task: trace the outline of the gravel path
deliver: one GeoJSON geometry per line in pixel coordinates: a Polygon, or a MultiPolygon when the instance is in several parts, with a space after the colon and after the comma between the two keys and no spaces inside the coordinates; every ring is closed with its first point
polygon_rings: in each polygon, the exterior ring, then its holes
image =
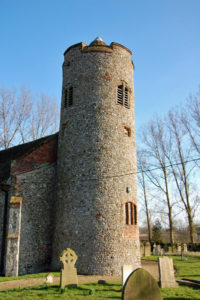
{"type": "MultiPolygon", "coordinates": [[[[45,282],[46,278],[31,278],[29,279],[24,279],[9,281],[4,282],[0,282],[0,290],[10,289],[22,287],[28,287],[37,285],[41,285],[45,282]]],[[[95,275],[91,276],[87,275],[78,275],[78,283],[97,282],[98,280],[113,281],[121,281],[121,276],[100,276],[95,275]]],[[[157,262],[151,261],[142,261],[142,268],[143,268],[149,272],[154,278],[158,278],[158,266],[157,262]]],[[[59,277],[54,277],[54,282],[55,284],[59,284],[59,277]]]]}

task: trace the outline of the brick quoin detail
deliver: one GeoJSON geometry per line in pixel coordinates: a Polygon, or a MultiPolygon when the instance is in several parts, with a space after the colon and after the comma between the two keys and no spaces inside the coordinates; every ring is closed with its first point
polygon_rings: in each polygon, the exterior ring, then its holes
{"type": "Polygon", "coordinates": [[[25,172],[30,171],[36,168],[41,164],[46,163],[52,163],[56,161],[57,155],[57,139],[55,138],[45,143],[39,147],[35,150],[19,159],[15,162],[13,168],[12,166],[11,174],[14,175],[16,174],[25,172]]]}

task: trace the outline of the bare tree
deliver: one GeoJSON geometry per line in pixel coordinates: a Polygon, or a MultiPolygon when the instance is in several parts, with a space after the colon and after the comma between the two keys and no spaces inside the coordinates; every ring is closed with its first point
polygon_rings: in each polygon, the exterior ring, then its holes
{"type": "Polygon", "coordinates": [[[172,112],[171,110],[168,115],[167,123],[169,127],[170,132],[173,138],[173,162],[171,157],[168,157],[173,175],[177,188],[180,198],[184,206],[187,215],[189,227],[191,244],[194,242],[194,207],[192,207],[189,189],[190,185],[190,176],[195,166],[193,165],[188,166],[187,162],[190,157],[191,153],[191,145],[188,141],[187,137],[187,133],[181,121],[180,114],[176,111],[172,112]]]}
{"type": "Polygon", "coordinates": [[[199,155],[200,153],[200,85],[197,93],[193,95],[190,95],[188,100],[182,112],[181,119],[189,136],[194,149],[199,155]]]}
{"type": "Polygon", "coordinates": [[[171,146],[170,145],[171,140],[167,140],[166,136],[167,132],[166,133],[164,122],[160,120],[157,116],[154,120],[149,122],[142,132],[142,138],[146,153],[149,158],[150,165],[146,173],[150,182],[162,193],[163,193],[165,202],[167,205],[167,211],[170,233],[170,241],[173,246],[174,240],[173,219],[172,210],[174,203],[172,203],[170,196],[169,181],[170,175],[169,171],[167,167],[167,162],[165,152],[170,151],[171,146]]]}
{"type": "Polygon", "coordinates": [[[145,153],[141,150],[138,150],[137,153],[137,161],[138,177],[138,181],[140,185],[143,195],[145,207],[146,221],[147,221],[148,235],[149,242],[151,243],[152,239],[152,232],[150,214],[149,207],[149,203],[147,195],[147,191],[146,184],[145,175],[144,171],[146,167],[145,157],[145,153]]]}
{"type": "Polygon", "coordinates": [[[9,89],[1,88],[0,91],[0,149],[2,148],[6,149],[12,146],[42,137],[46,135],[50,134],[54,132],[58,129],[58,121],[59,117],[58,106],[56,100],[42,93],[40,97],[38,97],[37,101],[33,101],[30,91],[22,87],[18,92],[16,89],[9,89]]]}
{"type": "Polygon", "coordinates": [[[51,98],[43,93],[41,93],[41,94],[34,103],[27,130],[28,136],[33,140],[37,139],[46,135],[47,135],[54,133],[57,129],[58,131],[59,114],[58,105],[56,99],[52,98],[51,98]]]}

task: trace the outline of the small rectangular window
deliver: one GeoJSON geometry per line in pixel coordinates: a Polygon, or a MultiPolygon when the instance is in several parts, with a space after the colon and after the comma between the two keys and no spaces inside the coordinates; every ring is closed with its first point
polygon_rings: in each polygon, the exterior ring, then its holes
{"type": "Polygon", "coordinates": [[[121,84],[119,87],[118,85],[117,96],[117,103],[123,105],[123,87],[121,84]]]}
{"type": "Polygon", "coordinates": [[[64,97],[64,107],[67,108],[68,104],[68,92],[66,88],[65,90],[64,94],[65,92],[64,97]]]}
{"type": "Polygon", "coordinates": [[[69,94],[68,105],[71,106],[73,105],[73,87],[70,87],[69,90],[69,94]]]}

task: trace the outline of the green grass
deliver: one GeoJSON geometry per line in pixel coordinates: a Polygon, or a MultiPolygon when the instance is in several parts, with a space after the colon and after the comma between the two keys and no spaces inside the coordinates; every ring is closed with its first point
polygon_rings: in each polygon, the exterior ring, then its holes
{"type": "MultiPolygon", "coordinates": [[[[28,300],[37,300],[41,299],[48,300],[60,299],[73,300],[93,299],[96,300],[117,299],[121,299],[121,282],[109,282],[111,283],[101,284],[94,283],[82,284],[75,288],[66,288],[65,291],[61,291],[59,287],[55,285],[49,285],[45,284],[40,286],[27,288],[22,288],[14,289],[10,290],[0,291],[0,299],[11,300],[21,299],[28,300]]],[[[176,277],[179,278],[188,278],[200,280],[200,257],[195,257],[187,256],[183,262],[180,256],[171,256],[174,262],[174,264],[177,270],[176,277]]],[[[164,300],[173,300],[200,299],[200,290],[191,287],[181,286],[181,285],[177,288],[170,288],[160,289],[164,300]]],[[[20,279],[33,278],[44,278],[49,273],[41,273],[37,274],[33,274],[16,277],[0,277],[0,281],[4,281],[20,279]]],[[[147,260],[152,260],[157,261],[158,257],[154,256],[144,258],[147,260]]],[[[53,272],[54,276],[59,276],[59,273],[54,273],[53,272]]]]}
{"type": "MultiPolygon", "coordinates": [[[[0,299],[5,300],[14,300],[18,299],[31,300],[40,300],[38,299],[47,300],[61,299],[70,300],[93,300],[108,300],[110,299],[117,300],[121,299],[121,282],[109,282],[111,283],[101,284],[94,283],[82,284],[77,287],[78,288],[73,287],[67,288],[62,292],[58,286],[50,285],[43,285],[35,287],[27,288],[21,288],[3,291],[0,291],[0,299]]],[[[164,300],[173,300],[200,299],[200,293],[199,289],[192,288],[180,286],[179,288],[172,289],[162,289],[161,292],[164,300]]]]}
{"type": "Polygon", "coordinates": [[[62,299],[74,300],[76,299],[81,300],[86,299],[96,299],[94,300],[101,299],[117,299],[115,300],[121,299],[121,283],[107,283],[103,285],[95,283],[90,283],[86,284],[79,285],[77,288],[73,287],[65,288],[64,292],[57,286],[50,285],[46,285],[29,288],[24,288],[2,291],[0,291],[0,299],[11,300],[22,299],[29,300],[36,300],[43,299],[47,300],[62,299]]]}
{"type": "Polygon", "coordinates": [[[33,274],[23,275],[15,277],[1,277],[0,275],[0,282],[10,281],[15,280],[25,279],[36,278],[44,278],[50,273],[54,275],[55,276],[59,277],[60,275],[60,273],[58,272],[50,272],[46,273],[39,273],[33,274]]]}
{"type": "Polygon", "coordinates": [[[161,293],[163,297],[163,300],[173,300],[178,299],[176,300],[196,299],[200,299],[200,290],[198,289],[193,288],[184,286],[180,286],[177,288],[169,288],[161,289],[161,293]]]}
{"type": "MultiPolygon", "coordinates": [[[[188,278],[196,280],[200,280],[200,257],[185,256],[183,261],[182,261],[180,256],[168,256],[171,257],[173,259],[174,265],[177,271],[176,275],[176,278],[188,278]]],[[[142,259],[148,260],[152,260],[157,261],[158,257],[156,256],[149,256],[151,257],[146,257],[142,259]]]]}

